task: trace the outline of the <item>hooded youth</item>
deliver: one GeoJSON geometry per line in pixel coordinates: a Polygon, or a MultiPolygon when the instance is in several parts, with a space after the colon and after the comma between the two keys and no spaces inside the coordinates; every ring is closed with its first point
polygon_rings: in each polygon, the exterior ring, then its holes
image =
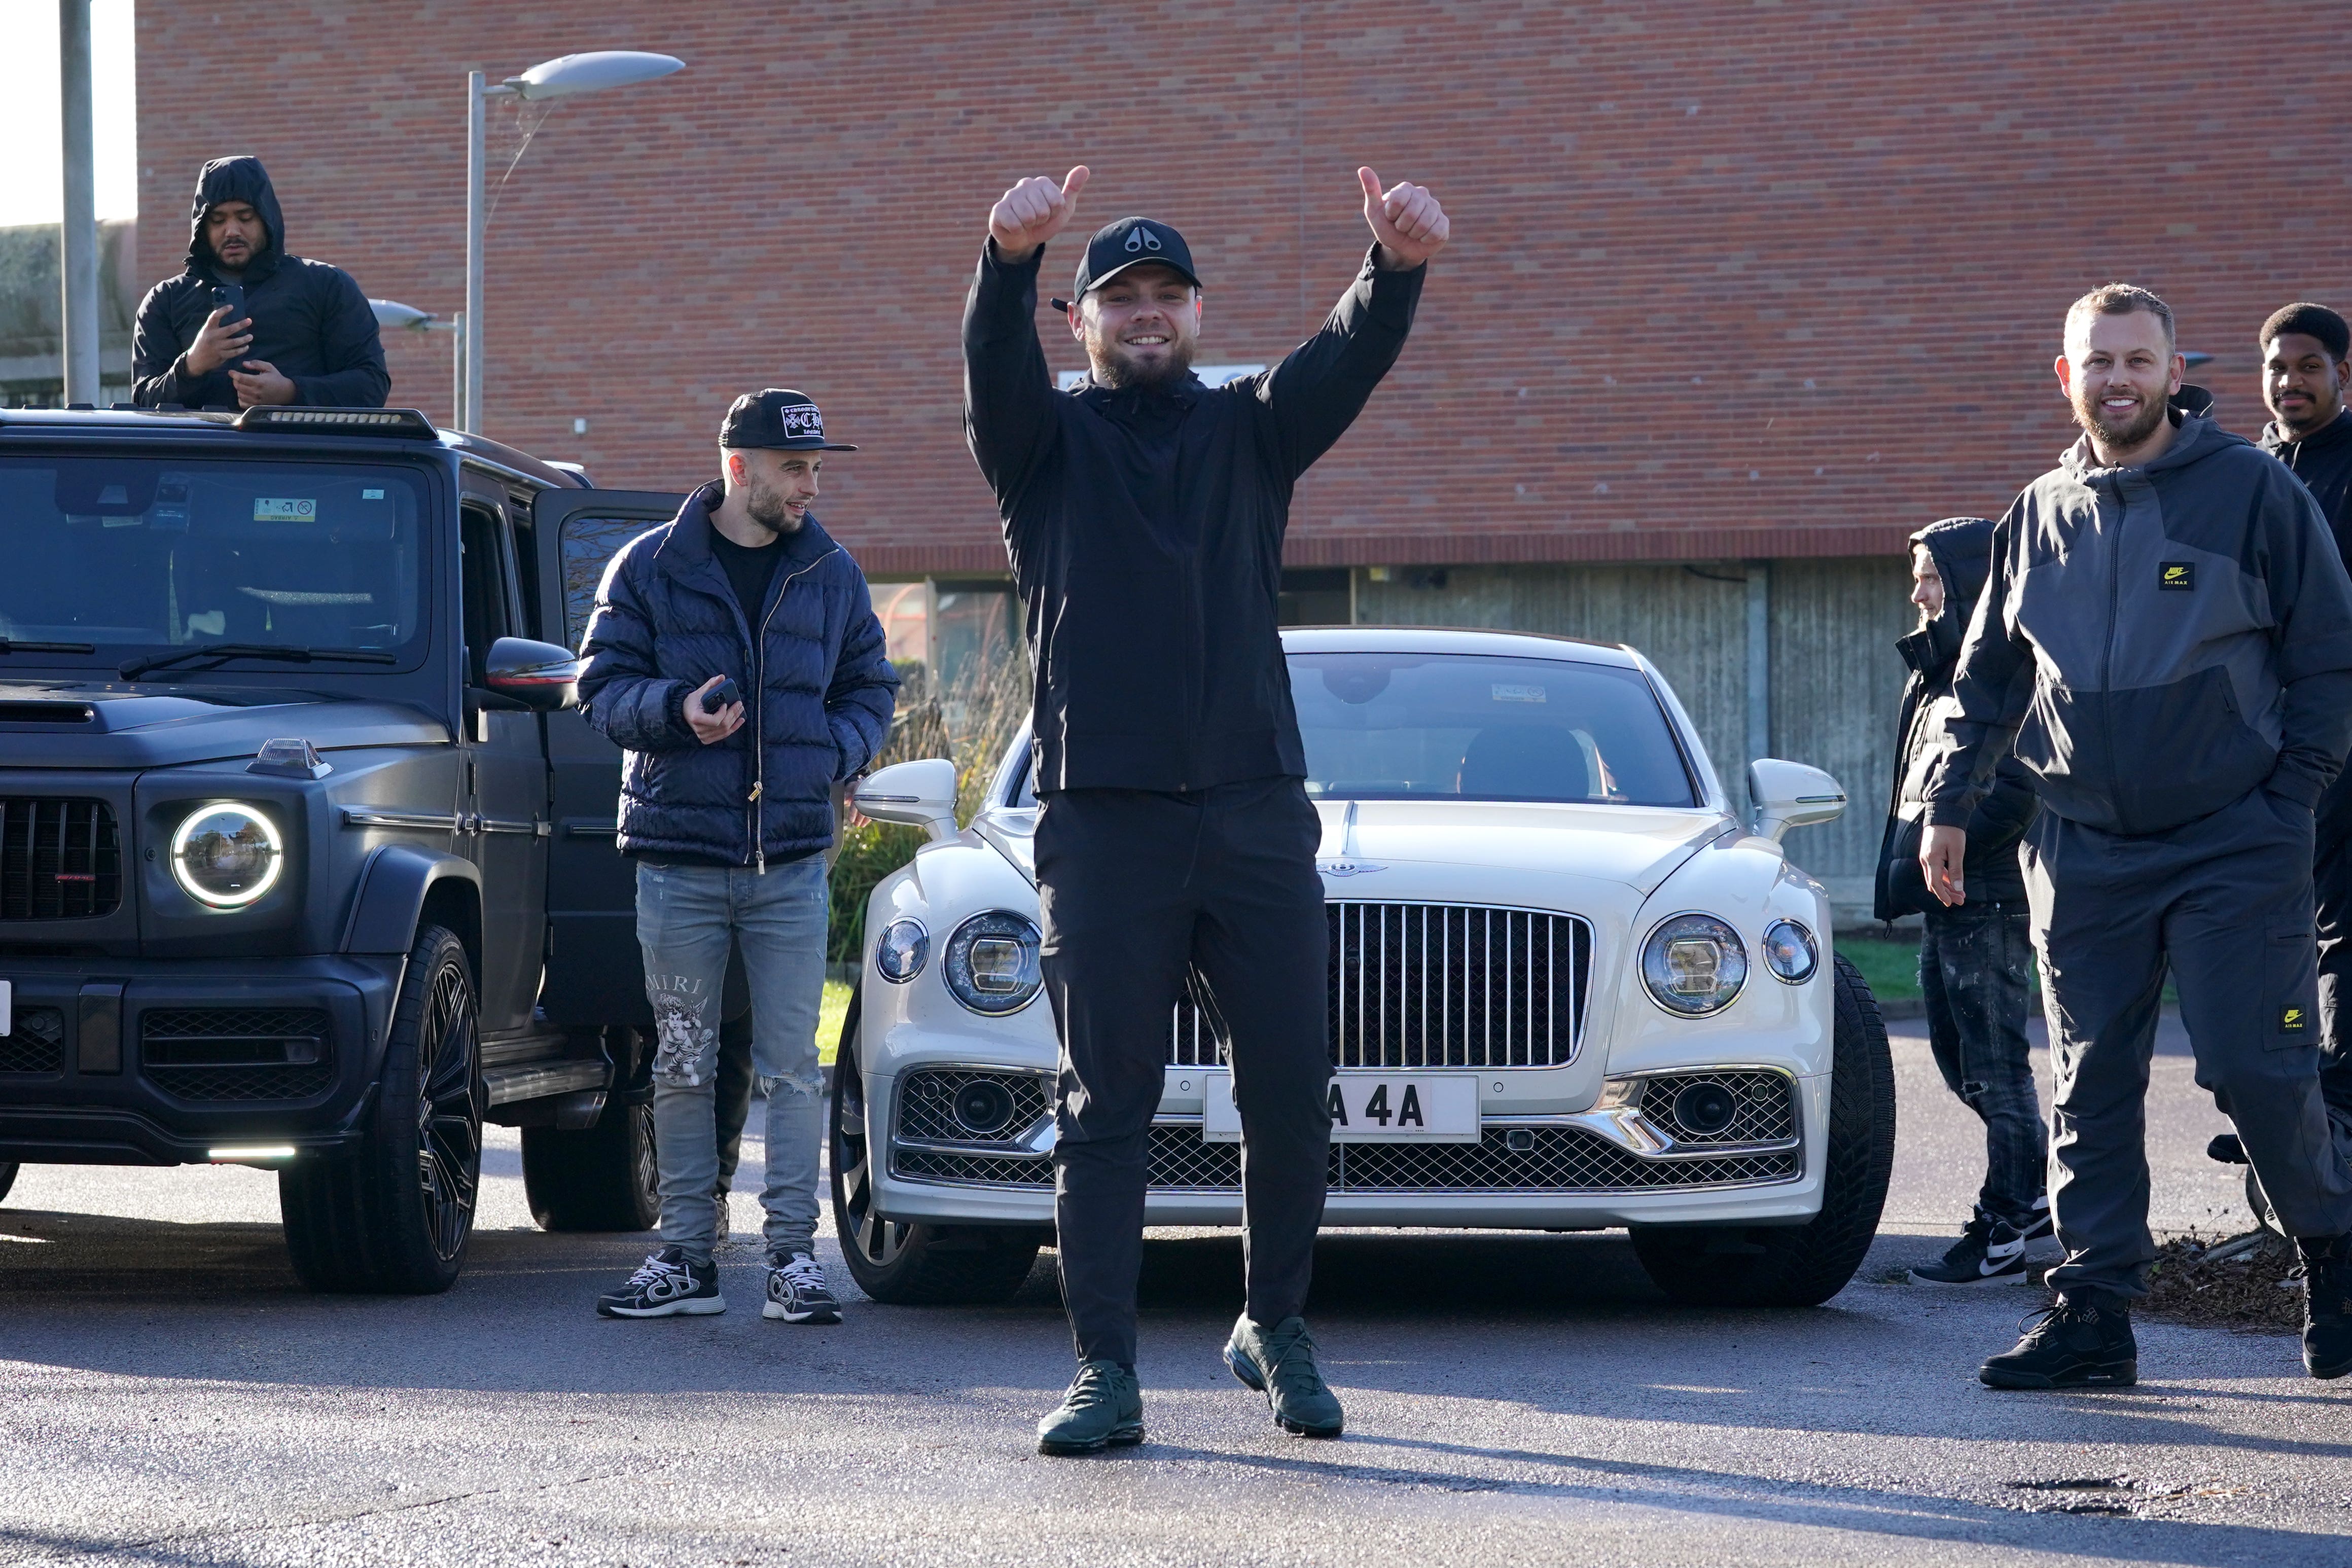
{"type": "Polygon", "coordinates": [[[215,306],[213,290],[223,281],[204,231],[205,214],[222,202],[239,201],[252,205],[267,227],[266,241],[241,278],[254,336],[242,359],[267,362],[295,384],[294,404],[308,406],[382,407],[389,395],[390,381],[373,310],[355,280],[339,268],[288,253],[282,213],[261,161],[249,155],[207,162],[200,174],[192,211],[190,244],[184,272],[152,288],[137,312],[133,349],[133,401],[142,406],[236,407],[239,400],[226,366],[198,376],[188,371],[184,357],[215,306]]]}
{"type": "Polygon", "coordinates": [[[2338,772],[2352,737],[2352,583],[2310,491],[2281,463],[2219,426],[2185,398],[2174,405],[2174,440],[2146,467],[2103,468],[2086,436],[2020,496],[1994,531],[1990,576],[1968,629],[1951,703],[1938,712],[1949,750],[1927,786],[1929,825],[1967,827],[1979,783],[2011,743],[2051,811],[2086,826],[2128,836],[2159,832],[2224,808],[2259,786],[2309,811],[2338,772]],[[2011,706],[2011,680],[2030,668],[2033,690],[2021,724],[2011,706]]]}

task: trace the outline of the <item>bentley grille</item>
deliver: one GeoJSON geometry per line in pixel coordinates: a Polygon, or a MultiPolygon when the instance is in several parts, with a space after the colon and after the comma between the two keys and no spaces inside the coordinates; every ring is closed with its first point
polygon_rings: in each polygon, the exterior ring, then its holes
{"type": "MultiPolygon", "coordinates": [[[[1327,904],[1331,939],[1328,973],[1330,1059],[1340,1068],[1549,1068],[1571,1062],[1580,1045],[1591,965],[1592,931],[1582,916],[1487,906],[1334,901],[1327,904]]],[[[1212,1066],[1225,1059],[1223,1030],[1190,994],[1175,1007],[1170,1061],[1178,1066],[1212,1066]]]]}

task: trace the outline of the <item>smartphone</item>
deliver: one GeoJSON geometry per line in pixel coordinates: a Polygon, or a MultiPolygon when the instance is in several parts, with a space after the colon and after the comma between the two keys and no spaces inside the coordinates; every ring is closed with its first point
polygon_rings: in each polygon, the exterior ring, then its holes
{"type": "Polygon", "coordinates": [[[247,311],[245,290],[242,284],[232,283],[215,287],[213,297],[216,308],[226,307],[227,314],[222,318],[224,324],[231,324],[246,319],[247,311]]]}
{"type": "Polygon", "coordinates": [[[703,712],[713,714],[719,712],[729,705],[741,702],[740,692],[730,676],[722,679],[719,685],[704,694],[701,700],[703,712]]]}

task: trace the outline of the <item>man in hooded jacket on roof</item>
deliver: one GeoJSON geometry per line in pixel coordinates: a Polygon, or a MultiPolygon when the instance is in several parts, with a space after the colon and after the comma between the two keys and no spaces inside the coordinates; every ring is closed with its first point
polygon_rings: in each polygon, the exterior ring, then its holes
{"type": "Polygon", "coordinates": [[[184,272],[152,288],[138,310],[133,345],[133,401],[141,406],[244,407],[260,405],[382,408],[391,384],[373,310],[354,279],[337,267],[289,254],[280,208],[262,163],[250,155],[208,161],[200,174],[192,211],[190,245],[184,272]]]}

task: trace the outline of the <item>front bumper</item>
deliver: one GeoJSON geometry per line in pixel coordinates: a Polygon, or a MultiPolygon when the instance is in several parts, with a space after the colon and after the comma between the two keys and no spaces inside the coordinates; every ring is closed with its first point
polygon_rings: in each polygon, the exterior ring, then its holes
{"type": "Polygon", "coordinates": [[[15,1028],[0,1041],[0,1162],[169,1165],[208,1161],[215,1150],[267,1145],[323,1152],[356,1143],[375,1080],[402,959],[341,955],[277,960],[148,961],[114,958],[0,957],[0,978],[11,982],[15,1028]]]}

